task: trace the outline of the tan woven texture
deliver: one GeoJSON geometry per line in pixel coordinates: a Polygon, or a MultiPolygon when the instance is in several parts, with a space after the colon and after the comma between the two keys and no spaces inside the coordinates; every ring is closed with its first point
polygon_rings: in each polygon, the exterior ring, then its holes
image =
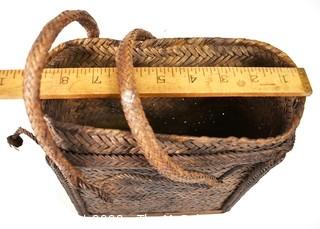
{"type": "MultiPolygon", "coordinates": [[[[132,66],[233,66],[295,67],[294,63],[286,54],[270,45],[259,41],[244,39],[216,38],[169,38],[157,39],[148,32],[140,29],[133,30],[121,42],[117,40],[98,38],[99,33],[96,23],[92,17],[84,11],[65,11],[48,23],[39,35],[28,56],[24,77],[24,97],[27,111],[37,141],[43,148],[46,153],[48,162],[67,191],[72,201],[81,215],[193,214],[225,212],[231,208],[242,195],[266,173],[283,159],[288,151],[293,147],[295,130],[302,115],[305,97],[242,98],[140,98],[135,86],[132,66]],[[114,98],[104,99],[39,100],[39,88],[41,73],[44,67],[116,67],[121,99],[114,98]],[[59,32],[72,21],[77,21],[87,30],[89,38],[69,41],[60,45],[49,52],[52,44],[59,32]]],[[[20,129],[16,134],[23,133],[20,129]]]]}

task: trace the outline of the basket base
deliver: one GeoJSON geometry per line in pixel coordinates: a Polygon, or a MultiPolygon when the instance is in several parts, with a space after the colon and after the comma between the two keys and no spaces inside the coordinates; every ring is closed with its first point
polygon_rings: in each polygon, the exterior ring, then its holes
{"type": "Polygon", "coordinates": [[[62,184],[78,212],[79,216],[92,217],[135,217],[158,216],[174,216],[191,215],[214,214],[219,214],[223,213],[228,212],[243,195],[265,175],[268,171],[281,162],[284,158],[286,154],[281,154],[277,159],[263,163],[261,163],[257,166],[253,168],[250,174],[245,180],[243,180],[230,196],[225,200],[221,208],[222,209],[217,209],[201,211],[197,210],[195,211],[171,212],[152,212],[154,211],[146,212],[138,212],[133,213],[117,214],[108,213],[98,214],[93,214],[87,210],[85,202],[79,193],[79,191],[74,188],[62,174],[56,165],[46,156],[46,160],[57,176],[61,184],[62,184]]]}

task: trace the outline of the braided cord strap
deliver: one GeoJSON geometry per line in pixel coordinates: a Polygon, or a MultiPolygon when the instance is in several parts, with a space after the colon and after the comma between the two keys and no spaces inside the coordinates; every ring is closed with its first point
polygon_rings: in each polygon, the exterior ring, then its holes
{"type": "Polygon", "coordinates": [[[123,40],[120,45],[116,57],[117,74],[121,97],[121,102],[126,119],[131,130],[131,132],[141,150],[148,161],[160,174],[174,181],[179,182],[195,184],[204,184],[209,186],[213,186],[219,182],[216,178],[207,174],[194,171],[187,171],[178,164],[171,160],[170,156],[161,148],[149,123],[144,112],[139,95],[136,89],[134,77],[133,58],[133,49],[136,40],[145,40],[153,37],[150,33],[141,29],[135,29],[128,34],[123,40]]]}
{"type": "MultiPolygon", "coordinates": [[[[67,160],[55,143],[50,133],[41,107],[40,94],[40,84],[42,72],[47,63],[48,53],[55,39],[63,28],[74,21],[78,21],[86,30],[89,38],[100,36],[96,21],[85,11],[65,11],[47,23],[34,43],[29,53],[24,72],[24,86],[23,95],[28,116],[35,134],[37,142],[40,144],[47,155],[56,165],[65,177],[68,177],[72,184],[77,185],[84,183],[94,189],[98,188],[88,183],[83,174],[67,160]]],[[[133,136],[136,140],[138,145],[142,150],[146,159],[160,174],[174,181],[193,184],[203,184],[212,186],[220,182],[214,177],[203,173],[193,171],[187,171],[178,164],[172,161],[168,154],[160,147],[153,131],[146,117],[136,88],[134,79],[133,56],[133,49],[136,40],[145,40],[153,37],[150,33],[140,29],[136,29],[129,33],[120,44],[117,54],[116,59],[118,81],[121,94],[121,102],[125,116],[133,136]]]]}
{"type": "Polygon", "coordinates": [[[56,145],[49,131],[47,124],[44,119],[44,114],[41,107],[40,96],[40,81],[42,72],[47,63],[47,59],[48,53],[55,39],[63,28],[74,21],[78,21],[86,30],[89,37],[99,37],[99,29],[94,19],[85,11],[64,11],[45,25],[33,45],[29,53],[24,70],[24,85],[23,96],[25,103],[26,110],[37,140],[47,155],[57,166],[63,174],[65,176],[74,184],[78,184],[79,180],[84,179],[81,172],[73,166],[71,164],[64,156],[60,150],[56,145]]]}

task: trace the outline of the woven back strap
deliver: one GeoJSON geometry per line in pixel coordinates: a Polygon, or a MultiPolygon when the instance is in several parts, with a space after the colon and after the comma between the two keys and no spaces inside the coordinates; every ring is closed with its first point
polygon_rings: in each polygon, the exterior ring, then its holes
{"type": "MultiPolygon", "coordinates": [[[[203,184],[211,186],[219,182],[216,178],[200,172],[192,171],[187,171],[178,164],[172,161],[168,154],[161,148],[149,123],[143,110],[142,104],[135,86],[133,63],[133,49],[136,40],[145,40],[153,37],[150,33],[140,29],[136,29],[129,33],[120,44],[116,58],[117,74],[121,95],[121,102],[125,116],[133,136],[148,162],[162,175],[176,182],[203,184]]],[[[56,145],[50,133],[41,107],[40,96],[40,81],[42,72],[47,63],[47,57],[52,44],[59,33],[65,26],[74,21],[78,21],[87,31],[89,37],[98,37],[99,31],[95,21],[86,11],[65,11],[49,22],[43,29],[34,43],[28,57],[24,72],[24,92],[23,92],[25,104],[29,118],[37,140],[48,156],[57,166],[63,174],[65,176],[69,177],[71,182],[75,184],[84,179],[82,172],[70,164],[56,145]]]]}

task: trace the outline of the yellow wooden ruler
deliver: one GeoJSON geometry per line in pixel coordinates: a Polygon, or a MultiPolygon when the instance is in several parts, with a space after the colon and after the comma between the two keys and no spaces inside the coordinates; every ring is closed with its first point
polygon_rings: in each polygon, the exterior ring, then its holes
{"type": "MultiPolygon", "coordinates": [[[[307,96],[311,94],[312,90],[306,74],[303,68],[283,68],[261,67],[139,67],[135,69],[135,76],[138,93],[142,96],[183,97],[201,97],[208,96],[212,97],[219,96],[229,97],[236,96],[307,96]]],[[[117,82],[115,68],[56,68],[54,69],[45,69],[42,76],[41,83],[41,98],[47,99],[52,98],[101,98],[113,96],[119,96],[119,88],[117,82]]],[[[0,99],[7,99],[22,98],[23,78],[23,70],[0,70],[0,99]]]]}

